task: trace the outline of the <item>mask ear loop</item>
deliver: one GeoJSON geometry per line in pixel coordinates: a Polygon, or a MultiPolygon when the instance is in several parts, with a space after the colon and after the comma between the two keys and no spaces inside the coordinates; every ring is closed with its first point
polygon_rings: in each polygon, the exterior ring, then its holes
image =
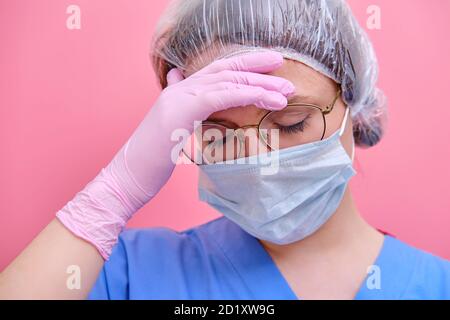
{"type": "MultiPolygon", "coordinates": [[[[346,107],[345,115],[344,118],[343,123],[339,132],[339,133],[340,138],[343,134],[346,128],[347,123],[349,115],[349,107],[346,107]]],[[[352,162],[354,161],[355,153],[355,142],[353,138],[352,140],[353,144],[352,145],[352,149],[351,158],[352,162]]]]}
{"type": "Polygon", "coordinates": [[[342,136],[346,128],[347,123],[348,119],[349,111],[349,107],[346,107],[346,109],[344,119],[339,132],[339,136],[342,136]]]}

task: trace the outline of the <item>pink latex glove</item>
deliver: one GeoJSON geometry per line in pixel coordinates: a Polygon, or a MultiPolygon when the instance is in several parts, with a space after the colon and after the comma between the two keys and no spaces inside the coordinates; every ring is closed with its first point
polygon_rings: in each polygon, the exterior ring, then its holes
{"type": "Polygon", "coordinates": [[[120,233],[131,216],[156,195],[169,178],[175,166],[171,158],[172,149],[180,142],[171,140],[171,134],[177,129],[186,129],[191,133],[194,129],[194,122],[206,120],[212,113],[233,107],[252,105],[269,110],[283,109],[287,104],[286,97],[292,94],[295,89],[292,83],[282,78],[264,74],[278,69],[283,63],[283,56],[277,52],[266,51],[237,56],[216,61],[186,79],[178,69],[172,69],[167,76],[169,86],[164,89],[149,112],[128,141],[120,150],[109,165],[101,170],[97,177],[92,181],[57,213],[59,220],[77,236],[93,244],[107,260],[120,233]]]}

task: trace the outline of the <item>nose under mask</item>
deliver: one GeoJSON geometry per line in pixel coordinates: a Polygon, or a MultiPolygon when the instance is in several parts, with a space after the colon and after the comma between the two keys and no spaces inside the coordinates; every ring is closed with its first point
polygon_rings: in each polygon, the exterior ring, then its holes
{"type": "Polygon", "coordinates": [[[345,129],[350,108],[346,108],[345,116],[340,129],[331,136],[323,140],[278,151],[278,169],[276,174],[262,174],[265,164],[227,164],[223,163],[200,166],[198,191],[200,200],[205,202],[220,212],[256,238],[279,244],[287,244],[301,240],[316,232],[321,226],[325,224],[334,213],[341,202],[349,181],[356,173],[353,167],[354,145],[351,158],[345,150],[340,139],[345,129]]]}

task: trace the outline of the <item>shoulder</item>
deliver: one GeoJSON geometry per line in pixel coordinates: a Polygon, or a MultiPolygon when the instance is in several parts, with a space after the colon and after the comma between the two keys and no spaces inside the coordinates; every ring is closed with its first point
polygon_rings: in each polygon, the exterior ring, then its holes
{"type": "Polygon", "coordinates": [[[172,250],[181,249],[185,250],[191,247],[200,248],[206,245],[205,240],[211,236],[211,229],[213,229],[217,232],[221,232],[227,224],[227,220],[222,217],[182,231],[178,231],[165,227],[160,227],[133,229],[128,229],[121,233],[119,240],[119,245],[129,253],[134,253],[138,254],[143,251],[149,253],[148,249],[159,251],[172,250]]]}
{"type": "Polygon", "coordinates": [[[128,229],[121,233],[118,243],[113,250],[109,260],[105,264],[95,286],[90,295],[90,299],[171,299],[176,298],[185,299],[189,297],[200,297],[198,288],[207,288],[214,283],[214,270],[226,271],[230,267],[214,240],[214,231],[218,237],[225,232],[227,222],[223,217],[181,232],[166,228],[128,229]],[[160,285],[169,283],[173,285],[160,285]]]}
{"type": "Polygon", "coordinates": [[[392,292],[397,291],[399,299],[450,299],[450,262],[433,254],[412,246],[402,241],[392,237],[386,236],[385,258],[380,261],[386,272],[383,276],[383,268],[381,271],[382,277],[386,276],[388,283],[385,284],[392,292]],[[398,288],[393,287],[398,284],[398,288]]]}

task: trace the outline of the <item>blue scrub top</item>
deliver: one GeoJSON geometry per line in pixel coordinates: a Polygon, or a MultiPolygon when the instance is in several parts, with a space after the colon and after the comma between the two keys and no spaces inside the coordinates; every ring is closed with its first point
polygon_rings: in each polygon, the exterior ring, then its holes
{"type": "MultiPolygon", "coordinates": [[[[298,299],[268,253],[257,239],[247,233],[227,218],[223,217],[180,233],[166,228],[136,229],[123,232],[109,260],[105,264],[94,287],[89,295],[90,299],[255,299],[298,299]]],[[[355,299],[450,299],[450,262],[410,246],[386,234],[382,249],[374,265],[378,266],[380,271],[380,289],[369,289],[365,280],[355,299]]]]}

